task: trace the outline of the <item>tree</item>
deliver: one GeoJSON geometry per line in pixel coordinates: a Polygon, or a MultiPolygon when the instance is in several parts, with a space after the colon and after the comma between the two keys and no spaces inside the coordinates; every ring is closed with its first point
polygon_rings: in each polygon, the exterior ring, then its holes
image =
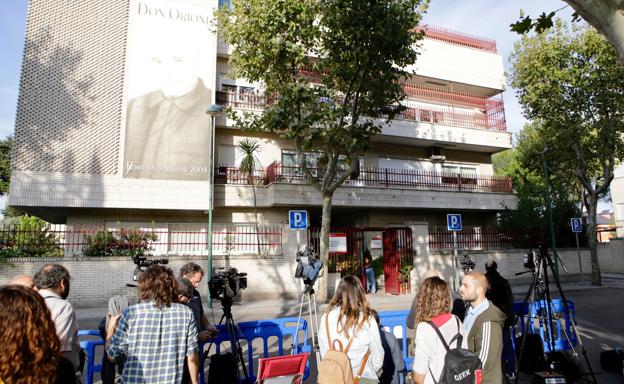
{"type": "MultiPolygon", "coordinates": [[[[247,113],[239,115],[229,111],[241,129],[273,132],[294,142],[298,155],[298,162],[306,180],[321,194],[323,206],[320,245],[320,259],[327,265],[329,253],[328,248],[333,194],[350,175],[356,174],[358,166],[358,155],[368,148],[372,137],[380,131],[379,119],[391,120],[403,109],[400,104],[405,96],[401,80],[406,75],[401,69],[415,62],[417,55],[415,48],[423,33],[415,31],[429,0],[278,0],[269,2],[261,0],[232,0],[232,10],[222,8],[217,14],[220,33],[225,41],[233,47],[230,62],[233,76],[264,83],[266,94],[272,101],[262,114],[247,113]],[[308,150],[320,154],[316,174],[306,165],[305,154],[308,150]]],[[[319,284],[319,297],[322,301],[327,293],[327,281],[324,277],[319,284]]]]}
{"type": "Polygon", "coordinates": [[[248,183],[251,183],[253,192],[254,213],[255,221],[255,229],[257,241],[257,246],[258,254],[261,254],[258,223],[257,206],[257,201],[254,174],[259,164],[257,156],[259,149],[259,143],[255,140],[245,138],[239,142],[238,147],[243,155],[239,168],[241,174],[247,175],[248,183]]]}
{"type": "MultiPolygon", "coordinates": [[[[624,65],[624,0],[563,0],[575,10],[574,19],[582,18],[591,25],[599,32],[606,37],[616,50],[618,54],[620,62],[624,65]]],[[[511,30],[523,34],[528,32],[533,29],[539,33],[553,26],[553,18],[558,10],[547,13],[544,12],[534,20],[529,16],[521,15],[520,20],[515,23],[511,24],[511,30]]]]}
{"type": "Polygon", "coordinates": [[[552,204],[555,232],[558,246],[569,246],[573,244],[568,225],[570,217],[576,217],[579,213],[578,204],[580,200],[577,194],[577,183],[572,172],[567,178],[550,178],[550,189],[546,190],[542,157],[544,146],[542,138],[541,125],[538,120],[526,125],[518,135],[515,148],[500,153],[493,156],[494,173],[498,176],[508,176],[512,178],[518,202],[516,209],[506,208],[500,215],[500,229],[514,234],[514,246],[519,247],[535,248],[538,242],[543,241],[548,238],[547,230],[549,226],[546,208],[546,193],[550,193],[552,204]]]}
{"type": "Polygon", "coordinates": [[[13,142],[13,137],[9,136],[4,139],[0,141],[0,195],[8,194],[9,190],[11,169],[11,158],[13,142]]]}
{"type": "Polygon", "coordinates": [[[600,269],[596,246],[596,215],[598,199],[606,193],[613,178],[616,160],[624,157],[624,66],[619,65],[616,53],[603,37],[590,28],[567,27],[560,21],[556,21],[554,27],[543,33],[533,36],[525,35],[516,46],[511,58],[513,67],[512,84],[516,89],[525,114],[530,119],[539,119],[541,123],[540,137],[543,143],[544,153],[551,166],[550,171],[554,178],[563,179],[570,177],[570,171],[582,186],[582,200],[588,214],[586,230],[591,256],[593,285],[601,285],[600,269]]]}

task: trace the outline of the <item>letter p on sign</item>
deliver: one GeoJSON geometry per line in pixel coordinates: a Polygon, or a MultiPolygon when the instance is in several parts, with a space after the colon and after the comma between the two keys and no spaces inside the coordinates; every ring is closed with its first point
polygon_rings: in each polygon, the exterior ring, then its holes
{"type": "Polygon", "coordinates": [[[289,213],[289,228],[293,230],[299,230],[308,228],[308,218],[307,211],[301,210],[290,210],[289,213]]]}

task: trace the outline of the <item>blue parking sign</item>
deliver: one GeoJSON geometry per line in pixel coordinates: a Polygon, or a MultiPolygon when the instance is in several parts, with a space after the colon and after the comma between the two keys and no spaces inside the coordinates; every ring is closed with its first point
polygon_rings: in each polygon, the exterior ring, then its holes
{"type": "Polygon", "coordinates": [[[582,231],[582,222],[581,218],[571,218],[571,229],[573,233],[581,233],[582,231]]]}
{"type": "Polygon", "coordinates": [[[462,223],[461,214],[447,214],[447,229],[450,231],[461,231],[462,229],[462,223]]]}
{"type": "Polygon", "coordinates": [[[303,210],[289,210],[289,228],[295,230],[308,229],[308,216],[307,211],[303,210]]]}

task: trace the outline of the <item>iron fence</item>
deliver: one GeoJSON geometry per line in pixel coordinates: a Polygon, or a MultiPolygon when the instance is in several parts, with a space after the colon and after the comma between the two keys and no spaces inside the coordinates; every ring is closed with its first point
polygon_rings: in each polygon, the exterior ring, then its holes
{"type": "MultiPolygon", "coordinates": [[[[495,227],[464,226],[462,231],[457,231],[457,245],[458,249],[475,250],[502,249],[513,248],[513,242],[514,238],[511,233],[501,231],[495,227]]],[[[448,231],[447,227],[430,226],[428,231],[429,237],[429,249],[438,250],[453,249],[454,244],[452,231],[448,231]]]]}
{"type": "MultiPolygon", "coordinates": [[[[96,256],[150,254],[155,255],[206,254],[208,250],[208,233],[206,224],[156,224],[150,225],[145,224],[134,227],[118,227],[102,225],[62,225],[50,224],[31,228],[23,225],[0,225],[0,256],[10,257],[57,256],[96,256]]],[[[213,224],[212,253],[217,255],[238,254],[256,254],[273,255],[282,253],[282,226],[274,226],[247,224],[213,224]]]]}

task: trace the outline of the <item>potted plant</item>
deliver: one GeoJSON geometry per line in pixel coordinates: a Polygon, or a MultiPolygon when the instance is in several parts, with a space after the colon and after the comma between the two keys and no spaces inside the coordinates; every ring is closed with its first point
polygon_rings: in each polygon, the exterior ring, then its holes
{"type": "Polygon", "coordinates": [[[403,294],[410,293],[410,280],[411,270],[413,269],[413,265],[409,264],[405,265],[402,265],[399,271],[399,280],[400,294],[403,294]]]}

